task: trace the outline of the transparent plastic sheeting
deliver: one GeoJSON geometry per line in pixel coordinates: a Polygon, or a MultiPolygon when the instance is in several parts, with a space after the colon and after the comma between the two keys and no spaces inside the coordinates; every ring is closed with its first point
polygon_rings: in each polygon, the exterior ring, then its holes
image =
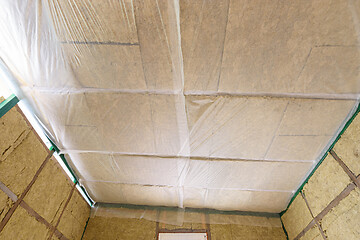
{"type": "Polygon", "coordinates": [[[169,0],[160,1],[72,0],[30,1],[16,0],[2,0],[0,11],[0,55],[3,66],[8,69],[14,78],[11,82],[20,98],[27,101],[44,129],[59,147],[95,202],[200,208],[277,213],[285,209],[294,193],[321,158],[347,120],[354,112],[358,102],[360,69],[359,37],[360,31],[360,2],[349,0],[328,1],[232,0],[211,1],[169,0]]]}
{"type": "Polygon", "coordinates": [[[151,221],[159,222],[165,224],[182,226],[187,223],[194,223],[203,224],[203,228],[205,229],[207,224],[234,224],[246,226],[277,227],[281,227],[281,221],[278,214],[260,213],[231,212],[217,211],[206,209],[191,209],[169,208],[169,209],[153,207],[147,207],[123,206],[119,207],[113,206],[106,206],[107,204],[104,206],[95,206],[91,212],[91,217],[105,217],[124,218],[129,219],[133,218],[140,219],[145,219],[151,221]]]}

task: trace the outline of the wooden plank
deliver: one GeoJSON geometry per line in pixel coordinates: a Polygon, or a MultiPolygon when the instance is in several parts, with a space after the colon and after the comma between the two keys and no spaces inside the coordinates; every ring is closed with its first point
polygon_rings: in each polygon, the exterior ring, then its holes
{"type": "Polygon", "coordinates": [[[1,102],[0,103],[0,119],[3,116],[19,102],[19,99],[13,94],[5,100],[1,102]]]}

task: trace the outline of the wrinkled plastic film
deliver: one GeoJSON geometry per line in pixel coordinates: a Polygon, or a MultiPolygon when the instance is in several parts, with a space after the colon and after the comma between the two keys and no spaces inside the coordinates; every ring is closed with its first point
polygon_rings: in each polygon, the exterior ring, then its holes
{"type": "Polygon", "coordinates": [[[145,219],[162,223],[181,226],[185,223],[214,224],[235,224],[247,226],[277,227],[281,227],[280,218],[275,214],[240,212],[224,212],[205,209],[186,209],[159,207],[129,206],[95,206],[91,212],[91,217],[106,217],[129,218],[145,219]]]}
{"type": "Polygon", "coordinates": [[[61,150],[91,197],[97,202],[162,206],[186,208],[205,208],[275,213],[283,210],[298,187],[319,160],[345,122],[352,114],[359,98],[359,3],[355,1],[338,1],[330,3],[317,2],[237,1],[225,0],[215,2],[171,1],[130,1],[60,0],[43,2],[31,1],[5,1],[0,13],[2,26],[0,56],[15,78],[14,83],[52,139],[61,150]]]}

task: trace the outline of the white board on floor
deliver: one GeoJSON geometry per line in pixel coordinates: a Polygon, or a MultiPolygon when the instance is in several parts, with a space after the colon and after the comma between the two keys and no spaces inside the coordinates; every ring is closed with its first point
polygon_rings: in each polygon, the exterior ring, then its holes
{"type": "Polygon", "coordinates": [[[159,233],[159,240],[206,240],[207,238],[207,234],[205,233],[159,233]]]}

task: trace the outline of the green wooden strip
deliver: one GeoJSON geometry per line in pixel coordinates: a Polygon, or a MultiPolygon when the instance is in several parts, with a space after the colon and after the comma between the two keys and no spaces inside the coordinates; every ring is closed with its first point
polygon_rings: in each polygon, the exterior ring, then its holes
{"type": "Polygon", "coordinates": [[[80,187],[82,191],[88,200],[91,204],[91,207],[93,207],[95,203],[90,197],[87,193],[87,192],[84,187],[79,184],[79,181],[78,184],[80,187]]]}
{"type": "Polygon", "coordinates": [[[64,155],[65,154],[61,154],[59,155],[65,165],[71,174],[74,179],[74,183],[76,184],[78,183],[78,179],[76,175],[68,163],[64,155]]]}
{"type": "Polygon", "coordinates": [[[52,146],[51,145],[50,150],[53,149],[54,149],[55,152],[58,153],[61,151],[59,149],[55,144],[47,135],[47,134],[44,133],[47,138],[48,139],[52,146]]]}
{"type": "MultiPolygon", "coordinates": [[[[74,182],[75,184],[80,186],[80,188],[88,200],[91,204],[92,207],[94,204],[94,202],[89,196],[85,190],[84,187],[79,184],[78,178],[74,171],[73,170],[68,163],[64,155],[65,154],[61,154],[59,155],[65,165],[71,174],[74,179],[74,182]]],[[[57,146],[56,148],[58,149],[57,146]]]]}
{"type": "MultiPolygon", "coordinates": [[[[78,178],[74,171],[73,170],[68,163],[64,155],[65,154],[59,154],[59,155],[61,159],[72,176],[74,180],[73,182],[77,185],[79,185],[81,190],[88,200],[93,207],[94,203],[94,202],[87,193],[84,188],[84,187],[79,184],[78,178]]],[[[52,140],[47,136],[46,136],[52,145],[50,148],[50,150],[54,149],[54,152],[55,150],[58,154],[60,151],[60,150],[52,140]]]]}
{"type": "Polygon", "coordinates": [[[19,100],[13,93],[12,95],[2,102],[0,104],[0,119],[3,116],[19,102],[19,100]]]}
{"type": "Polygon", "coordinates": [[[288,234],[286,229],[281,218],[280,219],[282,227],[283,230],[286,236],[286,239],[289,240],[288,234]]]}
{"type": "Polygon", "coordinates": [[[86,222],[86,225],[85,226],[82,234],[81,239],[82,240],[85,234],[86,229],[88,225],[89,219],[90,221],[90,215],[86,222]]]}

